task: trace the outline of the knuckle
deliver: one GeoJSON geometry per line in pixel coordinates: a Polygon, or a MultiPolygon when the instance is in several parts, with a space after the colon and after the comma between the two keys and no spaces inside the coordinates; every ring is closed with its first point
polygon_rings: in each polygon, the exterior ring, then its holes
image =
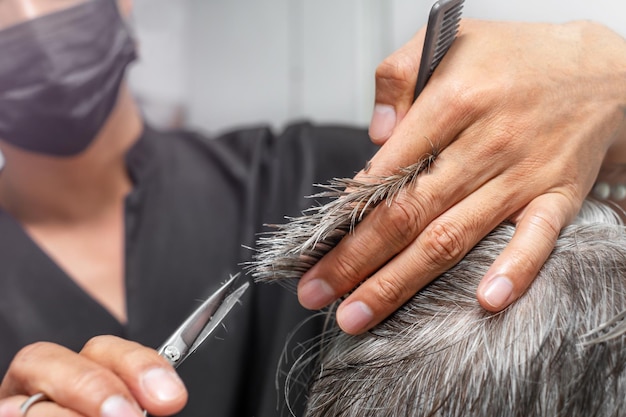
{"type": "Polygon", "coordinates": [[[488,83],[476,83],[474,79],[468,80],[461,79],[457,80],[447,80],[445,84],[441,88],[445,89],[446,104],[449,114],[453,115],[458,119],[475,119],[481,114],[497,112],[503,105],[501,101],[505,91],[509,89],[508,82],[501,77],[497,79],[493,79],[488,83]]]}
{"type": "Polygon", "coordinates": [[[550,211],[539,209],[529,214],[528,224],[539,233],[543,236],[552,240],[556,239],[561,230],[561,222],[556,214],[550,211]]]}
{"type": "Polygon", "coordinates": [[[382,305],[397,306],[404,302],[409,291],[405,284],[404,285],[403,280],[393,275],[386,275],[376,281],[376,291],[375,295],[382,305]]]}
{"type": "Polygon", "coordinates": [[[352,288],[356,282],[360,282],[363,278],[362,273],[362,265],[358,260],[363,258],[355,253],[349,256],[344,256],[336,262],[335,267],[334,275],[333,275],[336,280],[339,289],[352,288]]]}
{"type": "Polygon", "coordinates": [[[41,390],[38,386],[41,382],[42,369],[46,370],[48,364],[52,363],[56,360],[62,361],[68,351],[67,349],[53,343],[40,341],[28,345],[19,350],[13,358],[4,376],[0,389],[5,392],[11,392],[14,394],[41,390]]]}
{"type": "Polygon", "coordinates": [[[451,224],[441,223],[436,223],[425,231],[426,241],[424,245],[424,252],[429,262],[439,266],[446,267],[459,261],[465,252],[465,241],[462,232],[456,227],[451,224]]]}
{"type": "Polygon", "coordinates": [[[102,353],[107,351],[109,343],[108,342],[109,337],[101,335],[100,336],[96,336],[88,340],[83,347],[81,353],[85,354],[88,356],[98,356],[102,353]]]}
{"type": "Polygon", "coordinates": [[[581,203],[585,198],[588,192],[580,185],[586,181],[579,176],[572,174],[562,185],[559,191],[560,196],[559,203],[563,205],[563,207],[576,207],[577,212],[580,208],[581,203]]]}
{"type": "Polygon", "coordinates": [[[74,374],[75,381],[69,386],[81,387],[81,391],[95,393],[105,391],[114,387],[117,387],[123,385],[121,383],[112,371],[103,367],[92,367],[88,369],[84,369],[81,373],[74,374]]]}
{"type": "Polygon", "coordinates": [[[96,336],[86,342],[80,354],[95,361],[100,362],[100,358],[105,358],[115,356],[115,366],[120,368],[129,369],[141,369],[151,365],[164,363],[166,361],[159,356],[157,352],[153,349],[145,347],[137,343],[112,336],[96,336]]]}
{"type": "Polygon", "coordinates": [[[402,53],[395,53],[383,60],[378,66],[376,70],[375,75],[377,82],[390,82],[394,84],[399,84],[400,87],[408,87],[413,85],[414,79],[417,72],[416,62],[409,55],[402,53]]]}
{"type": "Polygon", "coordinates": [[[16,354],[10,367],[10,371],[17,372],[24,367],[28,367],[31,363],[36,362],[41,355],[47,350],[50,343],[46,342],[38,342],[30,344],[24,347],[16,354]]]}
{"type": "Polygon", "coordinates": [[[396,198],[388,208],[385,218],[386,224],[381,229],[385,236],[386,240],[394,243],[397,245],[401,245],[414,238],[417,234],[419,230],[418,220],[424,217],[422,208],[415,199],[401,198],[396,198]]]}
{"type": "Polygon", "coordinates": [[[144,369],[152,366],[165,364],[169,363],[164,358],[159,355],[156,350],[137,344],[133,344],[130,348],[126,349],[120,364],[127,369],[144,369]]]}
{"type": "Polygon", "coordinates": [[[600,30],[604,30],[606,27],[598,22],[586,19],[575,19],[564,24],[564,27],[574,30],[578,32],[583,32],[589,30],[593,30],[595,31],[600,30]]]}
{"type": "Polygon", "coordinates": [[[468,117],[475,112],[479,104],[484,101],[484,92],[473,86],[467,85],[461,82],[452,82],[443,88],[447,88],[446,95],[448,98],[446,105],[449,111],[458,118],[468,117]]]}

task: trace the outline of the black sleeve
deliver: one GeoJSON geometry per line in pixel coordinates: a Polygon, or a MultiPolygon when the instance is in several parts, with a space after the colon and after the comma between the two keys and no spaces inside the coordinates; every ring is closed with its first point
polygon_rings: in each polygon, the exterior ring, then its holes
{"type": "MultiPolygon", "coordinates": [[[[285,222],[284,216],[296,216],[315,202],[304,197],[319,191],[312,185],[326,182],[334,177],[351,177],[363,167],[376,150],[365,130],[338,126],[316,126],[306,123],[289,126],[282,134],[276,136],[268,129],[254,129],[234,132],[219,139],[225,141],[238,155],[247,154],[244,171],[250,170],[248,178],[252,178],[247,194],[248,219],[245,224],[257,225],[256,232],[264,230],[262,223],[285,222]],[[250,147],[250,139],[255,144],[250,147]]],[[[254,312],[250,329],[254,346],[249,349],[251,372],[242,396],[248,400],[239,411],[241,416],[271,416],[284,414],[284,377],[305,345],[321,332],[323,318],[319,315],[312,319],[312,313],[303,309],[298,303],[295,294],[280,286],[268,284],[257,284],[254,312]],[[283,352],[286,356],[280,362],[280,357],[283,352]]],[[[294,399],[296,410],[303,405],[304,396],[301,390],[296,390],[294,399]]],[[[246,245],[254,246],[254,241],[247,240],[246,245]]],[[[259,234],[253,233],[254,240],[259,234]]]]}
{"type": "Polygon", "coordinates": [[[353,177],[373,155],[377,147],[371,143],[366,130],[343,126],[318,126],[308,123],[301,123],[288,126],[281,134],[276,135],[268,128],[253,128],[230,132],[217,138],[225,148],[220,151],[220,162],[230,165],[227,169],[237,173],[233,175],[249,178],[246,189],[247,206],[256,211],[250,215],[257,217],[245,223],[254,224],[282,221],[286,215],[297,215],[311,204],[311,200],[304,198],[317,191],[313,185],[323,183],[335,177],[353,177]]]}

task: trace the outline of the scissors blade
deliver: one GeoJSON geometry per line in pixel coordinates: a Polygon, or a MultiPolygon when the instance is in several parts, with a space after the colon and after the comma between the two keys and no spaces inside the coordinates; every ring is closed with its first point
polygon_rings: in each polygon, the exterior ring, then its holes
{"type": "Polygon", "coordinates": [[[208,324],[203,329],[191,346],[188,355],[194,352],[206,339],[217,328],[232,309],[239,301],[249,286],[249,282],[246,282],[229,294],[223,301],[208,324]]]}
{"type": "Polygon", "coordinates": [[[247,281],[234,291],[230,291],[236,279],[238,278],[238,274],[233,276],[195,310],[183,323],[163,344],[158,350],[158,353],[169,361],[174,367],[178,367],[215,329],[232,309],[250,285],[247,281]]]}

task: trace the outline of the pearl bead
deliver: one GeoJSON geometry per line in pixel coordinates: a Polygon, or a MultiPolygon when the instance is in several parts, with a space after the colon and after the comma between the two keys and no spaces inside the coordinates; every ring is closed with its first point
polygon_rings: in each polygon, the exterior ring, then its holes
{"type": "Polygon", "coordinates": [[[611,187],[608,183],[604,182],[597,182],[594,186],[592,191],[595,197],[599,199],[604,200],[608,199],[611,193],[611,187]]]}

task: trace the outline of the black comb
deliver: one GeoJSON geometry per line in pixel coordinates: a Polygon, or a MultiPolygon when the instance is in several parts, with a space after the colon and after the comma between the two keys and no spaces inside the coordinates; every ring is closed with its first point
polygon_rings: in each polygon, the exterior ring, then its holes
{"type": "Polygon", "coordinates": [[[436,68],[452,44],[458,32],[459,24],[461,17],[464,0],[438,0],[432,7],[429,15],[424,44],[414,95],[414,100],[418,97],[436,68]]]}

